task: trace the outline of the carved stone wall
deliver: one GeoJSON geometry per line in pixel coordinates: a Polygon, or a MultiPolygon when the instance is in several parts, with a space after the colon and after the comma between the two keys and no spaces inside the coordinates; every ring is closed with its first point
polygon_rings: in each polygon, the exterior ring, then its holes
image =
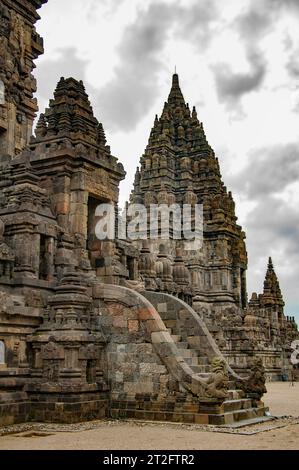
{"type": "Polygon", "coordinates": [[[23,1],[1,0],[0,5],[0,127],[0,159],[2,154],[13,156],[17,154],[28,144],[32,131],[32,125],[37,109],[37,103],[33,96],[36,90],[36,81],[32,74],[34,67],[34,61],[43,51],[43,43],[34,26],[39,17],[35,10],[48,0],[31,0],[23,1]]]}
{"type": "Polygon", "coordinates": [[[181,92],[178,75],[174,73],[170,94],[160,117],[156,116],[146,149],[140,160],[140,166],[136,172],[134,186],[130,199],[131,203],[144,204],[150,212],[150,204],[179,204],[201,204],[203,208],[203,240],[199,250],[190,250],[186,239],[178,240],[170,231],[170,240],[164,240],[161,235],[155,240],[149,240],[144,243],[135,242],[140,251],[139,269],[146,289],[172,294],[192,305],[200,317],[204,320],[231,364],[242,373],[249,366],[248,358],[253,354],[260,355],[269,376],[278,378],[282,372],[292,367],[289,361],[291,340],[299,335],[294,321],[286,317],[283,312],[284,304],[277,277],[270,258],[264,286],[264,292],[258,297],[255,293],[248,305],[246,278],[247,270],[247,256],[244,233],[238,224],[232,194],[225,186],[222,180],[219,162],[207,140],[203,126],[199,120],[195,108],[191,111],[181,92]]]}

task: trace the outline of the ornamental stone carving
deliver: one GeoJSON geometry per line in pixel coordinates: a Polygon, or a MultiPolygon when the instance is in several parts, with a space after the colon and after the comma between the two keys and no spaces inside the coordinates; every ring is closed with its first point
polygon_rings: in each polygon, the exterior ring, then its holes
{"type": "Polygon", "coordinates": [[[206,392],[207,396],[209,397],[223,400],[227,398],[228,394],[228,384],[229,380],[228,375],[227,368],[226,364],[222,358],[215,357],[211,365],[211,369],[212,373],[211,377],[207,381],[208,386],[206,392]]]}

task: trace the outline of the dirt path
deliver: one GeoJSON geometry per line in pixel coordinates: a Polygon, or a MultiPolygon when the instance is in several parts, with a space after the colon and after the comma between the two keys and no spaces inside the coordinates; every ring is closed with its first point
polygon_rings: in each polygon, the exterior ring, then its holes
{"type": "MultiPolygon", "coordinates": [[[[95,429],[77,432],[66,432],[40,437],[21,437],[16,435],[0,436],[0,449],[45,450],[57,450],[61,449],[68,450],[131,450],[140,449],[144,450],[163,449],[175,450],[180,449],[198,450],[231,449],[282,449],[299,450],[299,424],[252,435],[230,434],[202,431],[164,424],[139,426],[133,423],[114,425],[104,424],[95,429]]],[[[268,392],[264,400],[270,408],[273,415],[286,415],[299,416],[299,382],[293,388],[287,383],[269,383],[268,392]]]]}

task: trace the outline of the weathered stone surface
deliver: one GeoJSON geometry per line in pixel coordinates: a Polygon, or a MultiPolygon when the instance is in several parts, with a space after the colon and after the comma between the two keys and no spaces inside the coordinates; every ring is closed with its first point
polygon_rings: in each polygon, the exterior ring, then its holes
{"type": "MultiPolygon", "coordinates": [[[[137,169],[130,203],[144,204],[147,208],[152,204],[203,204],[203,244],[200,250],[188,250],[187,243],[170,236],[170,240],[148,240],[142,245],[140,267],[147,291],[158,291],[172,294],[192,305],[198,314],[206,323],[224,354],[239,372],[244,372],[249,363],[246,359],[250,353],[262,357],[267,372],[276,379],[281,377],[282,370],[291,370],[289,359],[291,342],[298,334],[294,319],[283,316],[284,303],[271,259],[268,267],[263,294],[258,297],[255,293],[248,305],[246,283],[247,257],[244,232],[237,222],[233,197],[224,185],[221,178],[219,162],[206,138],[203,125],[199,120],[195,108],[191,111],[185,101],[180,88],[178,75],[174,74],[170,93],[160,118],[156,117],[145,152],[140,159],[140,165],[137,169]],[[278,364],[276,355],[281,351],[286,359],[284,364],[278,364]],[[240,352],[244,352],[245,363],[238,363],[240,352]]],[[[186,331],[196,338],[189,343],[196,346],[198,331],[192,327],[188,312],[183,309],[177,312],[169,308],[161,301],[156,307],[164,321],[175,320],[167,326],[176,334],[186,331]]]]}
{"type": "Polygon", "coordinates": [[[207,382],[208,386],[207,391],[207,395],[213,398],[218,398],[222,399],[228,397],[228,385],[229,379],[227,370],[225,362],[220,358],[215,358],[212,363],[212,375],[207,382]]]}
{"type": "Polygon", "coordinates": [[[47,0],[0,0],[0,94],[2,98],[0,107],[0,425],[29,420],[66,422],[113,417],[152,419],[219,424],[247,418],[252,413],[263,417],[265,410],[260,400],[264,390],[264,374],[261,364],[253,363],[251,374],[249,357],[263,357],[265,369],[277,375],[286,365],[280,357],[289,355],[286,345],[298,335],[294,319],[284,317],[284,304],[277,277],[270,259],[262,296],[254,295],[248,305],[246,286],[247,257],[244,234],[236,219],[234,200],[222,182],[219,163],[207,140],[195,109],[191,112],[182,95],[177,74],[173,76],[172,88],[160,119],[156,118],[145,153],[136,174],[132,202],[151,204],[203,204],[204,232],[203,249],[190,250],[189,242],[145,240],[141,243],[115,239],[99,240],[96,235],[97,207],[103,203],[112,203],[117,213],[119,185],[125,174],[122,164],[113,156],[107,143],[103,126],[96,118],[82,82],[71,78],[61,78],[47,109],[40,116],[34,135],[30,136],[37,107],[34,99],[35,81],[32,75],[35,60],[43,51],[43,42],[36,32],[37,10],[47,0]],[[233,402],[224,402],[231,392],[233,402]],[[233,391],[226,392],[228,380],[233,391]],[[242,392],[234,390],[239,381],[242,392]],[[240,377],[235,370],[248,377],[240,377]]]}

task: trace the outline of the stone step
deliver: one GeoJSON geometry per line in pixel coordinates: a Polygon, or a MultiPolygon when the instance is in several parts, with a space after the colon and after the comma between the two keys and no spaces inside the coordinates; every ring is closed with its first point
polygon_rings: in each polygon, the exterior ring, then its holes
{"type": "Polygon", "coordinates": [[[177,320],[176,315],[177,317],[176,312],[168,307],[166,312],[160,312],[158,309],[158,312],[160,315],[165,324],[167,323],[165,322],[170,322],[170,324],[174,324],[177,320]]]}
{"type": "Polygon", "coordinates": [[[177,320],[176,320],[165,319],[163,320],[165,325],[167,326],[165,327],[171,328],[175,328],[177,325],[177,320]]]}
{"type": "MultiPolygon", "coordinates": [[[[197,357],[192,357],[186,358],[186,357],[184,358],[186,363],[191,366],[191,369],[198,367],[198,362],[197,357]]],[[[200,371],[201,373],[201,370],[200,371]]]]}
{"type": "Polygon", "coordinates": [[[203,372],[199,372],[195,374],[200,378],[205,380],[209,378],[211,375],[211,373],[203,372]]]}
{"type": "Polygon", "coordinates": [[[235,388],[235,382],[233,380],[229,380],[228,385],[228,386],[230,390],[234,390],[235,388]]]}
{"type": "Polygon", "coordinates": [[[237,411],[241,410],[248,409],[252,408],[252,400],[250,399],[237,399],[235,400],[226,400],[223,404],[224,412],[228,412],[237,411]]]}
{"type": "Polygon", "coordinates": [[[260,408],[251,408],[238,410],[229,412],[225,412],[221,414],[210,415],[209,420],[210,424],[219,425],[225,425],[225,424],[229,425],[246,420],[257,419],[264,417],[269,408],[262,407],[260,408]]]}
{"type": "Polygon", "coordinates": [[[241,390],[237,389],[230,389],[232,390],[228,390],[228,400],[236,400],[241,399],[245,397],[245,393],[241,390]]]}
{"type": "Polygon", "coordinates": [[[188,349],[188,343],[183,341],[180,342],[176,344],[177,348],[182,349],[188,349]]]}
{"type": "Polygon", "coordinates": [[[168,422],[181,423],[185,423],[194,424],[194,422],[202,424],[206,424],[206,416],[200,415],[193,413],[189,413],[166,411],[137,410],[123,409],[119,410],[111,410],[111,419],[130,419],[151,422],[161,422],[165,423],[168,422]],[[201,421],[196,420],[197,416],[201,417],[201,421]]]}
{"type": "Polygon", "coordinates": [[[240,421],[247,419],[257,418],[260,417],[264,417],[266,412],[268,411],[268,407],[261,407],[259,408],[251,408],[233,411],[234,420],[235,422],[240,421]]]}
{"type": "Polygon", "coordinates": [[[275,417],[269,416],[260,416],[262,417],[258,417],[244,420],[240,421],[227,425],[222,425],[223,428],[231,428],[235,429],[251,425],[258,424],[264,422],[271,421],[275,419],[275,417]]]}
{"type": "Polygon", "coordinates": [[[226,428],[236,428],[250,425],[272,420],[274,417],[265,416],[266,409],[252,409],[225,413],[217,415],[218,414],[204,414],[196,412],[198,405],[183,406],[182,408],[176,408],[168,409],[160,404],[160,408],[152,405],[150,408],[138,408],[127,406],[124,408],[119,409],[114,406],[111,410],[111,418],[118,419],[133,419],[151,421],[166,421],[183,423],[208,424],[219,426],[226,428]]]}
{"type": "Polygon", "coordinates": [[[195,352],[189,349],[180,349],[180,351],[181,355],[185,358],[196,358],[198,364],[197,356],[195,352]]]}
{"type": "Polygon", "coordinates": [[[200,365],[209,365],[209,361],[208,357],[204,356],[199,356],[198,354],[198,361],[200,365]]]}

